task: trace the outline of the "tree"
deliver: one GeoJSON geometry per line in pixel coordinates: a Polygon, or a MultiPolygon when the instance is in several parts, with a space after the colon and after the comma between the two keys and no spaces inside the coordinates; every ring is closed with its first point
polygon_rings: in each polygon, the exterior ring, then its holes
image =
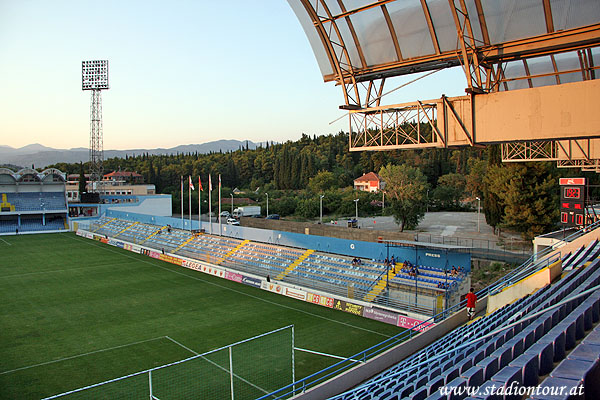
{"type": "Polygon", "coordinates": [[[469,158],[467,163],[468,165],[469,173],[466,177],[466,191],[470,197],[474,198],[483,196],[484,188],[484,178],[486,171],[486,161],[481,159],[475,158],[469,158]]]}
{"type": "MultiPolygon", "coordinates": [[[[275,213],[279,214],[283,216],[291,215],[295,213],[297,206],[297,201],[296,197],[286,196],[288,197],[276,198],[274,195],[269,205],[270,207],[270,213],[275,213]]],[[[265,203],[265,212],[266,210],[266,201],[265,203]]]]}
{"type": "Polygon", "coordinates": [[[316,175],[309,180],[308,186],[311,191],[315,193],[320,193],[333,188],[337,187],[337,181],[333,173],[328,171],[319,171],[316,175]]]}
{"type": "Polygon", "coordinates": [[[504,207],[500,198],[495,193],[492,187],[494,178],[493,177],[500,172],[497,168],[501,168],[501,162],[500,145],[491,145],[486,149],[488,150],[487,157],[487,170],[483,182],[483,209],[487,224],[493,227],[495,233],[502,220],[504,213],[504,207]]]}
{"type": "Polygon", "coordinates": [[[504,215],[502,219],[502,224],[521,233],[525,239],[530,239],[551,229],[556,225],[558,218],[558,196],[557,177],[552,172],[548,163],[533,163],[528,165],[520,164],[513,164],[506,166],[493,166],[488,176],[489,192],[499,198],[504,207],[504,215]]]}
{"type": "Polygon", "coordinates": [[[305,218],[313,218],[319,216],[320,208],[319,199],[311,198],[300,200],[299,199],[296,211],[300,215],[305,218]]]}
{"type": "Polygon", "coordinates": [[[460,201],[465,194],[466,180],[463,175],[456,173],[451,173],[441,176],[438,180],[438,185],[433,193],[433,197],[442,208],[448,210],[460,208],[460,201]]]}
{"type": "Polygon", "coordinates": [[[416,228],[419,222],[424,217],[426,206],[426,193],[428,186],[426,178],[419,169],[406,165],[395,165],[389,164],[380,170],[379,175],[386,184],[386,192],[396,222],[400,224],[400,230],[416,228]]]}

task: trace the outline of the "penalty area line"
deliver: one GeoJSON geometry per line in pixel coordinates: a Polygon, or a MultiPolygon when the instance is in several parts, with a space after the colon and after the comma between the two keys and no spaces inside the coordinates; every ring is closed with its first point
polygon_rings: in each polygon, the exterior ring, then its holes
{"type": "Polygon", "coordinates": [[[149,339],[143,340],[121,345],[89,352],[71,356],[49,361],[27,366],[22,367],[6,371],[0,372],[0,375],[3,375],[23,370],[55,363],[86,356],[99,353],[117,349],[139,344],[167,338],[164,336],[149,339]]]}
{"type": "Polygon", "coordinates": [[[346,357],[339,356],[327,353],[320,352],[312,350],[305,349],[297,347],[294,347],[294,350],[305,352],[318,355],[329,357],[342,360],[346,360],[354,362],[364,363],[364,361],[354,359],[346,357]]]}

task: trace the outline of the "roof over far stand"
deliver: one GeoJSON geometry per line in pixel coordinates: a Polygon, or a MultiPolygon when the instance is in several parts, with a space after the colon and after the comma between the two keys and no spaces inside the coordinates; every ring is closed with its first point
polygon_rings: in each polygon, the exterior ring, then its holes
{"type": "Polygon", "coordinates": [[[62,183],[66,182],[66,174],[55,168],[50,168],[40,172],[30,168],[25,168],[15,172],[7,168],[0,168],[0,175],[8,176],[12,178],[16,182],[32,181],[26,177],[32,178],[35,182],[57,182],[62,183]]]}

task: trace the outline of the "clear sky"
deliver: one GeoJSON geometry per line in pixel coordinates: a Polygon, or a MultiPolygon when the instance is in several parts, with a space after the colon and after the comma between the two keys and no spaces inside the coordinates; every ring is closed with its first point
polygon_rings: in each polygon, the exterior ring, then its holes
{"type": "MultiPolygon", "coordinates": [[[[343,104],[342,90],[332,82],[324,83],[312,50],[299,22],[286,0],[175,1],[135,0],[0,0],[0,144],[16,147],[37,143],[56,148],[89,147],[90,91],[81,91],[81,60],[109,59],[110,89],[102,92],[104,149],[119,149],[167,147],[225,139],[279,142],[298,139],[302,133],[318,135],[348,131],[348,119],[344,118],[333,124],[329,123],[344,114],[337,106],[343,104]]],[[[440,72],[394,94],[396,102],[433,99],[442,95],[464,95],[465,80],[461,70],[440,72]]],[[[400,79],[395,86],[415,77],[400,79]]]]}

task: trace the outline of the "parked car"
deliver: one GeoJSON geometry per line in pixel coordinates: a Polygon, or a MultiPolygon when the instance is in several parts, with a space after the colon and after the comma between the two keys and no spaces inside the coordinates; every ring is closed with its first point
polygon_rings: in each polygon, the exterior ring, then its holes
{"type": "Polygon", "coordinates": [[[240,225],[240,224],[239,220],[238,220],[234,218],[228,218],[227,220],[227,224],[232,225],[240,225]]]}
{"type": "Polygon", "coordinates": [[[231,216],[230,212],[228,211],[222,211],[220,214],[221,217],[224,218],[230,218],[231,216]]]}
{"type": "Polygon", "coordinates": [[[280,215],[278,214],[271,214],[266,217],[266,219],[280,220],[278,219],[280,219],[280,215]]]}

